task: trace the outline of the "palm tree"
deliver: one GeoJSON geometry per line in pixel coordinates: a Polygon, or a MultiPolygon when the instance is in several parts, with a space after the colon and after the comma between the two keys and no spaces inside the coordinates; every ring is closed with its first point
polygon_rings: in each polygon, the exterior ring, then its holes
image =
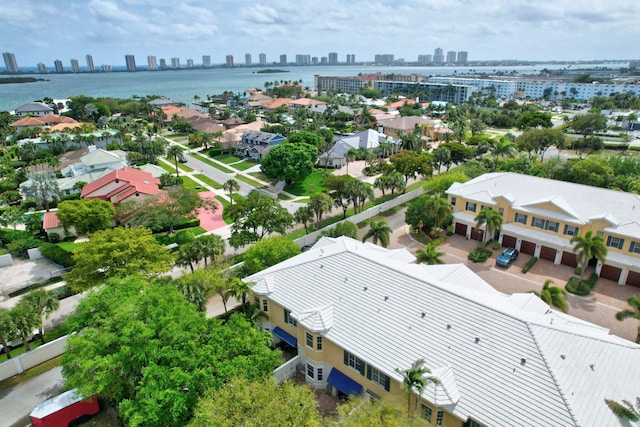
{"type": "Polygon", "coordinates": [[[17,335],[22,338],[25,349],[25,351],[30,351],[29,339],[32,334],[34,329],[37,328],[40,322],[37,311],[30,306],[21,301],[10,312],[17,335]]]}
{"type": "MultiPolygon", "coordinates": [[[[632,318],[640,320],[640,297],[636,295],[631,295],[627,300],[628,304],[633,308],[632,310],[628,309],[616,313],[616,318],[618,321],[622,321],[628,318],[632,318]]],[[[638,326],[636,341],[636,343],[640,343],[640,326],[638,326]]]]}
{"type": "Polygon", "coordinates": [[[219,236],[215,234],[208,234],[196,239],[191,245],[194,247],[194,250],[197,254],[197,258],[204,260],[205,267],[208,267],[208,260],[215,264],[216,262],[216,257],[224,253],[225,247],[225,241],[219,236]]]}
{"type": "Polygon", "coordinates": [[[386,221],[382,220],[377,222],[373,221],[370,224],[370,228],[365,235],[362,240],[364,242],[371,238],[373,243],[376,244],[380,243],[381,246],[386,248],[389,244],[390,236],[393,231],[389,226],[386,221]]]}
{"type": "Polygon", "coordinates": [[[448,202],[447,198],[439,197],[431,197],[427,205],[428,212],[429,216],[434,217],[434,228],[438,229],[442,223],[444,221],[451,215],[452,209],[448,202]]]}
{"type": "Polygon", "coordinates": [[[230,203],[232,207],[233,205],[233,195],[234,193],[239,191],[240,190],[240,186],[238,182],[237,181],[233,179],[228,179],[223,185],[223,189],[229,193],[230,203]]]}
{"type": "Polygon", "coordinates": [[[567,313],[569,308],[566,299],[567,295],[567,291],[564,289],[553,285],[554,281],[548,278],[544,283],[543,287],[540,293],[534,291],[532,292],[539,297],[547,304],[554,307],[559,309],[565,313],[567,313]]]}
{"type": "Polygon", "coordinates": [[[206,311],[206,293],[202,282],[189,276],[184,276],[181,279],[176,281],[175,283],[178,290],[185,298],[189,302],[195,305],[198,311],[202,312],[206,311]]]}
{"type": "Polygon", "coordinates": [[[491,152],[494,157],[494,170],[497,170],[498,157],[513,157],[516,152],[515,144],[507,138],[502,138],[497,141],[493,143],[491,152]]]}
{"type": "Polygon", "coordinates": [[[483,208],[474,219],[475,219],[476,223],[476,230],[479,231],[483,224],[485,226],[486,232],[483,238],[483,243],[487,235],[489,235],[491,239],[495,237],[495,234],[500,232],[502,224],[503,219],[501,215],[496,211],[487,208],[483,208]]]}
{"type": "Polygon", "coordinates": [[[173,159],[175,166],[176,172],[176,176],[179,176],[178,161],[182,156],[183,150],[183,148],[178,145],[171,145],[167,148],[166,155],[171,159],[173,159]]]}
{"type": "Polygon", "coordinates": [[[308,228],[309,222],[313,221],[313,213],[311,209],[307,206],[300,206],[294,213],[294,218],[295,222],[299,224],[303,224],[305,229],[305,234],[308,234],[308,228]]]}
{"type": "Polygon", "coordinates": [[[620,403],[611,400],[605,399],[605,402],[614,413],[615,415],[624,420],[630,421],[636,423],[640,422],[640,398],[636,398],[635,407],[630,401],[624,400],[620,403]]]}
{"type": "Polygon", "coordinates": [[[252,293],[251,284],[250,282],[246,282],[237,277],[232,277],[229,283],[231,295],[237,299],[241,300],[242,308],[243,312],[247,314],[247,296],[250,296],[252,293]]]}
{"type": "Polygon", "coordinates": [[[597,235],[593,236],[593,231],[588,231],[584,237],[578,236],[573,237],[570,242],[573,246],[573,251],[576,255],[579,261],[581,267],[580,280],[582,280],[584,273],[587,268],[589,261],[594,258],[598,259],[601,263],[605,262],[608,251],[602,237],[597,235]]]}
{"type": "Polygon", "coordinates": [[[350,148],[345,154],[346,171],[346,175],[349,175],[348,167],[350,162],[354,161],[356,159],[357,155],[357,150],[353,148],[350,148]]]}
{"type": "Polygon", "coordinates": [[[409,369],[404,370],[400,370],[396,368],[396,372],[403,376],[403,382],[402,387],[407,397],[408,405],[408,416],[412,417],[411,410],[411,397],[413,393],[418,393],[418,398],[416,399],[414,415],[417,410],[418,404],[425,389],[429,383],[436,385],[440,383],[438,379],[428,376],[431,372],[431,370],[425,367],[425,359],[418,359],[413,363],[409,369]]]}
{"type": "Polygon", "coordinates": [[[308,205],[309,210],[315,214],[317,223],[318,230],[320,227],[322,217],[324,213],[330,211],[333,206],[333,200],[328,194],[324,193],[318,193],[311,195],[307,207],[308,205]]]}
{"type": "Polygon", "coordinates": [[[438,265],[444,263],[440,258],[446,254],[437,250],[437,245],[430,243],[426,245],[424,250],[420,249],[416,251],[416,261],[419,265],[421,263],[425,263],[428,265],[438,265]]]}
{"type": "Polygon", "coordinates": [[[58,298],[53,291],[46,291],[43,289],[37,289],[26,294],[21,301],[22,303],[26,304],[39,314],[39,331],[41,343],[44,344],[45,342],[43,327],[44,318],[49,316],[49,314],[57,309],[60,305],[58,298]]]}
{"type": "Polygon", "coordinates": [[[8,360],[11,358],[9,342],[14,340],[17,336],[16,326],[13,321],[13,318],[9,310],[4,308],[0,308],[0,343],[3,347],[8,360]]]}

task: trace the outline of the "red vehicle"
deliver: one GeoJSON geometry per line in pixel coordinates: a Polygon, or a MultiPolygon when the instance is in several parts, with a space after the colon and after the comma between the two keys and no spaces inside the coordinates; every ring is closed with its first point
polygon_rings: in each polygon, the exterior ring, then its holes
{"type": "Polygon", "coordinates": [[[84,399],[75,388],[38,404],[30,414],[31,421],[34,427],[55,427],[75,425],[88,420],[90,416],[97,414],[100,410],[99,404],[95,395],[84,399]]]}

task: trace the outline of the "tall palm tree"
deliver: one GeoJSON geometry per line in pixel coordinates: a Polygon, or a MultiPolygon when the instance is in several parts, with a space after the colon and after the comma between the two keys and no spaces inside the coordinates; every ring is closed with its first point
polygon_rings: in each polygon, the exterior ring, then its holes
{"type": "Polygon", "coordinates": [[[233,195],[234,193],[239,191],[240,190],[240,186],[238,182],[237,181],[233,179],[228,179],[223,185],[223,189],[229,193],[230,203],[232,207],[233,205],[233,195]]]}
{"type": "Polygon", "coordinates": [[[317,223],[317,227],[320,228],[322,217],[326,212],[330,211],[333,206],[333,200],[328,194],[324,193],[317,193],[312,195],[311,194],[307,207],[314,213],[316,217],[317,223]]]}
{"type": "Polygon", "coordinates": [[[176,176],[179,176],[178,161],[182,156],[183,150],[184,152],[183,148],[178,145],[170,145],[167,149],[166,153],[167,157],[168,157],[174,161],[176,172],[176,176]]]}
{"type": "Polygon", "coordinates": [[[428,265],[437,265],[445,263],[440,258],[446,254],[437,250],[437,246],[433,243],[428,243],[423,251],[420,249],[416,251],[416,261],[419,265],[421,263],[425,263],[428,265]]]}
{"type": "Polygon", "coordinates": [[[569,308],[566,299],[567,295],[568,295],[566,290],[560,287],[554,286],[554,281],[548,278],[544,283],[543,287],[540,293],[534,291],[533,293],[540,297],[543,301],[549,305],[559,309],[565,313],[567,313],[569,308]]]}
{"type": "Polygon", "coordinates": [[[497,170],[498,157],[513,157],[516,152],[515,144],[510,140],[506,138],[501,138],[492,144],[492,149],[491,151],[494,158],[494,170],[497,170]]]}
{"type": "Polygon", "coordinates": [[[28,293],[22,298],[21,302],[29,306],[39,314],[39,331],[41,343],[44,344],[45,342],[43,327],[44,318],[57,309],[60,305],[58,298],[53,291],[47,291],[43,289],[37,289],[28,293]]]}
{"type": "Polygon", "coordinates": [[[3,346],[7,359],[11,359],[10,348],[8,342],[12,341],[17,338],[17,334],[16,327],[13,321],[13,318],[10,311],[4,308],[0,308],[0,343],[3,346]]]}
{"type": "MultiPolygon", "coordinates": [[[[634,309],[626,309],[617,313],[616,314],[616,318],[619,322],[629,318],[640,320],[640,297],[636,295],[631,295],[627,300],[628,304],[634,309]]],[[[636,343],[640,343],[640,326],[639,324],[637,331],[636,343]]]]}
{"type": "Polygon", "coordinates": [[[243,313],[247,313],[247,297],[252,294],[251,283],[244,281],[237,277],[231,278],[229,283],[231,295],[237,299],[241,301],[243,313]]]}
{"type": "Polygon", "coordinates": [[[486,232],[483,238],[483,242],[486,240],[487,234],[491,240],[494,238],[496,233],[499,233],[501,229],[503,219],[501,215],[496,211],[487,208],[483,208],[474,219],[475,219],[476,223],[476,229],[479,231],[483,224],[485,226],[486,232]]]}
{"type": "Polygon", "coordinates": [[[10,312],[18,336],[22,338],[25,349],[25,351],[30,351],[29,339],[32,334],[34,329],[38,327],[40,320],[37,311],[30,306],[21,301],[10,312]]]}
{"type": "Polygon", "coordinates": [[[305,233],[308,234],[308,227],[309,223],[313,220],[313,211],[307,206],[300,206],[294,213],[294,219],[296,223],[304,225],[305,233]]]}
{"type": "Polygon", "coordinates": [[[204,260],[205,267],[209,266],[207,261],[211,261],[214,265],[216,262],[216,257],[224,253],[225,247],[225,241],[219,236],[215,234],[208,234],[194,240],[192,244],[197,255],[196,257],[204,260]]]}
{"type": "Polygon", "coordinates": [[[350,162],[352,162],[356,159],[357,155],[358,154],[356,149],[352,148],[350,148],[345,154],[346,171],[346,175],[349,175],[348,167],[350,162]]]}
{"type": "Polygon", "coordinates": [[[365,235],[362,240],[364,242],[371,238],[373,243],[376,244],[380,243],[381,246],[386,248],[389,244],[390,236],[393,231],[389,226],[386,221],[382,220],[377,222],[373,221],[370,223],[370,227],[365,235]]]}
{"type": "Polygon", "coordinates": [[[434,228],[439,228],[444,220],[451,214],[452,210],[451,206],[449,204],[447,199],[442,197],[431,197],[427,205],[428,215],[434,218],[434,228]]]}
{"type": "Polygon", "coordinates": [[[569,241],[573,246],[573,252],[577,255],[581,268],[580,278],[582,281],[584,273],[587,268],[589,261],[594,258],[598,259],[601,263],[605,262],[608,251],[602,237],[597,235],[593,236],[593,231],[588,231],[584,237],[579,236],[575,236],[569,241]]]}
{"type": "Polygon", "coordinates": [[[194,280],[194,278],[189,276],[183,276],[181,279],[176,281],[175,283],[178,290],[185,298],[189,302],[195,305],[198,311],[202,312],[206,311],[206,293],[202,282],[198,280],[194,280]]]}
{"type": "Polygon", "coordinates": [[[408,408],[408,416],[412,417],[411,410],[411,397],[414,393],[418,394],[415,404],[414,416],[417,410],[418,404],[425,389],[430,383],[435,385],[439,384],[439,380],[428,376],[432,371],[425,366],[425,359],[418,359],[413,363],[409,369],[404,370],[400,370],[396,368],[396,372],[403,376],[403,382],[402,387],[407,397],[408,408]]]}
{"type": "Polygon", "coordinates": [[[605,399],[605,402],[609,407],[615,415],[624,420],[630,421],[636,423],[640,422],[640,397],[635,400],[635,407],[630,401],[624,400],[620,403],[611,400],[605,399]]]}

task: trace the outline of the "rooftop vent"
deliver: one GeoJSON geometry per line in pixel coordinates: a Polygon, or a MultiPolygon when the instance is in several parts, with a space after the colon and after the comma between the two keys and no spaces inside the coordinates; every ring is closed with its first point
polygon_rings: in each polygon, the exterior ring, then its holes
{"type": "Polygon", "coordinates": [[[595,371],[595,364],[591,364],[589,365],[592,371],[595,371]]]}
{"type": "Polygon", "coordinates": [[[446,327],[448,331],[449,330],[450,330],[452,326],[449,324],[448,323],[446,327]]]}
{"type": "Polygon", "coordinates": [[[563,354],[560,355],[560,356],[562,360],[565,360],[566,356],[563,354]]]}
{"type": "Polygon", "coordinates": [[[367,291],[368,287],[364,286],[366,287],[363,287],[363,291],[367,291]]]}
{"type": "Polygon", "coordinates": [[[478,336],[477,338],[476,336],[475,341],[476,344],[480,342],[480,338],[478,336]]]}
{"type": "Polygon", "coordinates": [[[422,312],[421,315],[422,318],[425,318],[426,314],[425,312],[422,312]]]}
{"type": "Polygon", "coordinates": [[[320,265],[320,269],[324,268],[323,267],[323,265],[320,265]]]}
{"type": "Polygon", "coordinates": [[[526,360],[525,358],[521,358],[520,364],[523,366],[526,364],[526,360]]]}
{"type": "Polygon", "coordinates": [[[385,296],[384,299],[386,301],[390,298],[387,296],[385,296]]]}

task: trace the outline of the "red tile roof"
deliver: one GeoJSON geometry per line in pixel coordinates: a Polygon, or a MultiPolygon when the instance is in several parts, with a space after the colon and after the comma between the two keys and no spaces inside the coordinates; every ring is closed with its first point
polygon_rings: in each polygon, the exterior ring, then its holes
{"type": "Polygon", "coordinates": [[[153,177],[150,173],[136,169],[125,167],[125,168],[117,170],[91,183],[84,186],[81,193],[81,198],[99,198],[105,200],[110,201],[115,197],[117,203],[121,202],[132,195],[139,193],[141,194],[152,195],[161,191],[158,186],[160,185],[160,180],[153,177]],[[105,194],[93,195],[92,194],[112,183],[119,184],[105,194]]]}
{"type": "Polygon", "coordinates": [[[43,220],[43,229],[46,230],[61,227],[62,225],[57,216],[57,212],[53,211],[49,211],[51,212],[45,212],[43,220]]]}

